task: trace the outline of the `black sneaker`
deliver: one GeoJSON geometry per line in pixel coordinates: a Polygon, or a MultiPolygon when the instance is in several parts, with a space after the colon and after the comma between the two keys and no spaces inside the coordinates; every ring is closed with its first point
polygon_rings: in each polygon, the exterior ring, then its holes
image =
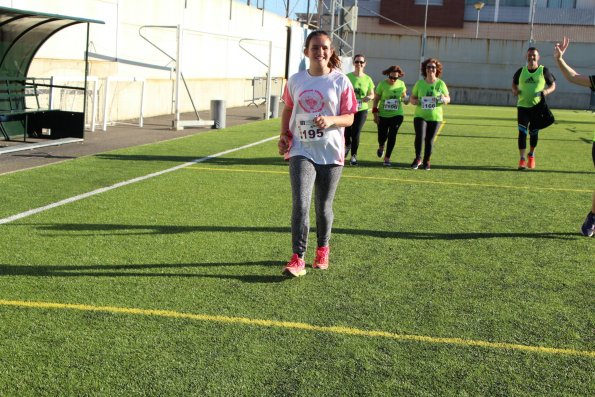
{"type": "Polygon", "coordinates": [[[431,166],[429,161],[428,161],[424,163],[423,166],[424,170],[428,171],[431,170],[431,166]]]}
{"type": "Polygon", "coordinates": [[[353,166],[357,166],[358,164],[356,155],[352,155],[351,157],[350,164],[351,165],[353,166]]]}
{"type": "Polygon", "coordinates": [[[415,159],[414,159],[411,165],[411,167],[412,169],[417,170],[419,168],[421,164],[421,160],[417,158],[415,159]]]}
{"type": "Polygon", "coordinates": [[[384,147],[379,147],[377,150],[377,157],[381,158],[383,154],[384,150],[384,147]]]}
{"type": "Polygon", "coordinates": [[[581,232],[584,236],[591,237],[595,234],[595,215],[591,212],[589,212],[581,228],[581,232]]]}

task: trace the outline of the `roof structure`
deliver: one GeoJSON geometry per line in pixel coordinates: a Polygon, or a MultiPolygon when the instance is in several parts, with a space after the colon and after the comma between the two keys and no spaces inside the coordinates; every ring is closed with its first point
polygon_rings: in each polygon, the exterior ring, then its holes
{"type": "Polygon", "coordinates": [[[41,46],[54,34],[67,27],[81,23],[93,23],[104,24],[104,21],[53,14],[22,10],[11,8],[0,7],[0,75],[17,78],[25,78],[34,56],[41,46]]]}

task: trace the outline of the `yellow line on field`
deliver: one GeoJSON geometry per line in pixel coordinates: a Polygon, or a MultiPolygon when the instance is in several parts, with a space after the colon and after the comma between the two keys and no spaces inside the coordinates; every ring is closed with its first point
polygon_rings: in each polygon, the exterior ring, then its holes
{"type": "MultiPolygon", "coordinates": [[[[530,190],[547,191],[578,192],[581,193],[591,193],[593,190],[583,189],[557,188],[551,187],[538,187],[524,186],[502,185],[492,184],[470,183],[436,181],[418,180],[384,177],[373,177],[350,175],[343,174],[342,178],[353,179],[381,180],[390,181],[411,183],[445,185],[471,187],[488,188],[514,189],[532,191],[530,190]]],[[[288,171],[277,171],[251,170],[231,168],[217,168],[197,166],[191,166],[186,168],[186,169],[222,172],[254,173],[273,174],[280,174],[287,175],[288,171]]]]}
{"type": "Polygon", "coordinates": [[[402,334],[383,331],[365,330],[350,327],[332,326],[319,326],[298,322],[290,322],[248,318],[186,313],[166,310],[159,310],[76,304],[70,304],[50,302],[7,300],[0,300],[0,305],[42,309],[65,309],[94,312],[100,312],[118,314],[128,314],[169,318],[196,320],[228,324],[238,324],[265,327],[293,329],[343,335],[393,339],[401,341],[410,341],[434,344],[444,344],[468,347],[480,347],[501,350],[508,350],[546,354],[579,356],[595,358],[595,351],[588,351],[506,343],[491,342],[458,338],[447,338],[402,334]]]}

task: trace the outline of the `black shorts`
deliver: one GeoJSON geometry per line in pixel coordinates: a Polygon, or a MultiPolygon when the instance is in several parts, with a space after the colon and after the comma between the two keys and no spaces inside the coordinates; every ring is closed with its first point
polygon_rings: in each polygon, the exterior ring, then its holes
{"type": "Polygon", "coordinates": [[[534,112],[533,108],[519,107],[517,107],[517,120],[519,125],[524,125],[522,126],[528,127],[530,122],[534,116],[534,112]]]}

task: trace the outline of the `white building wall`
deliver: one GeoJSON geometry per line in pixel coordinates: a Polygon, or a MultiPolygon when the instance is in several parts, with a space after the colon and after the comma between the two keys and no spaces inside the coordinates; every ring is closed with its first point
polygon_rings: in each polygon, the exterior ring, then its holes
{"type": "MultiPolygon", "coordinates": [[[[146,100],[145,116],[167,114],[173,110],[173,67],[177,52],[176,29],[153,26],[183,27],[181,70],[187,82],[198,110],[209,109],[211,99],[224,99],[228,107],[245,105],[252,96],[252,77],[266,77],[269,58],[269,46],[271,41],[271,77],[285,78],[288,26],[297,24],[273,13],[263,11],[234,0],[33,0],[0,0],[0,6],[105,21],[104,25],[90,24],[90,52],[119,59],[172,68],[167,71],[90,58],[89,76],[106,77],[133,77],[146,80],[146,100]],[[158,47],[158,49],[140,36],[139,31],[158,47]],[[250,52],[242,49],[239,43],[250,52]]],[[[67,28],[53,36],[39,50],[28,74],[35,77],[59,76],[73,79],[84,76],[83,65],[86,34],[86,26],[81,24],[67,28]]],[[[138,107],[135,103],[129,111],[116,97],[110,104],[118,109],[117,119],[138,117],[138,107]]],[[[181,110],[186,112],[194,110],[182,85],[183,93],[180,100],[181,110]]]]}

